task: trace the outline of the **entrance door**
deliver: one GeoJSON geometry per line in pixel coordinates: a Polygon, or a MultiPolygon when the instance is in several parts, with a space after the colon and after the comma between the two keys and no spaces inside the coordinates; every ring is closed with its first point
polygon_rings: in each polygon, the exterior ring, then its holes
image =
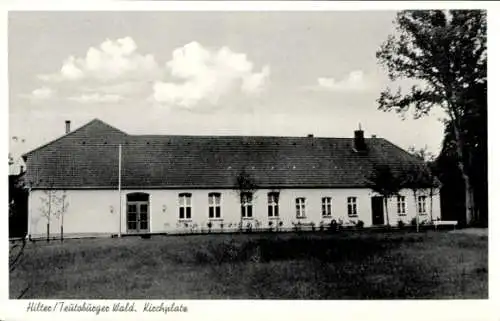
{"type": "Polygon", "coordinates": [[[128,195],[127,204],[127,233],[149,233],[149,194],[142,194],[138,195],[136,194],[134,195],[128,195]]]}
{"type": "Polygon", "coordinates": [[[383,225],[384,223],[384,212],[383,197],[377,196],[371,198],[372,216],[372,224],[375,225],[383,225]]]}

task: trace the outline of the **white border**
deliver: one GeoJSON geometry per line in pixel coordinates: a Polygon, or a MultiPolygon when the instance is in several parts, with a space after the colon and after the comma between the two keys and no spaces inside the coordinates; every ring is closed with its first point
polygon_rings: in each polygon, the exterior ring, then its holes
{"type": "MultiPolygon", "coordinates": [[[[313,319],[338,320],[454,320],[500,320],[500,308],[494,304],[499,300],[498,284],[499,258],[498,236],[495,236],[499,205],[492,196],[490,202],[490,218],[489,271],[490,275],[489,300],[476,301],[470,300],[451,301],[447,300],[405,301],[230,301],[174,301],[178,304],[188,304],[190,313],[164,314],[159,313],[139,314],[101,314],[98,318],[104,320],[122,319],[127,320],[147,319],[152,320],[176,319],[231,320],[255,320],[255,318],[298,320],[313,319]]],[[[498,79],[500,51],[498,45],[500,26],[500,13],[495,2],[366,2],[361,1],[343,2],[287,2],[261,1],[239,2],[184,1],[180,2],[143,1],[129,2],[89,1],[67,1],[20,1],[0,4],[2,23],[1,39],[7,49],[7,16],[8,10],[16,11],[20,10],[29,11],[35,10],[52,11],[82,10],[87,11],[153,11],[157,10],[192,11],[296,11],[434,9],[443,8],[466,9],[488,9],[489,105],[489,193],[493,196],[498,190],[498,171],[495,165],[500,163],[496,146],[497,117],[500,106],[497,97],[500,86],[498,79]]],[[[4,237],[0,266],[1,286],[0,320],[65,320],[69,318],[75,320],[88,320],[96,316],[90,313],[25,313],[26,301],[8,300],[8,273],[7,269],[8,247],[7,237],[8,233],[7,215],[4,211],[4,222],[1,227],[4,237]]],[[[7,155],[8,119],[8,108],[4,108],[2,147],[7,155]]],[[[1,95],[4,99],[4,106],[8,106],[8,74],[4,73],[2,78],[1,95]]],[[[7,50],[0,52],[1,57],[2,71],[7,71],[7,50]]],[[[8,196],[8,186],[4,183],[1,188],[3,197],[8,196]]],[[[110,303],[110,301],[91,301],[95,303],[110,303]]],[[[142,306],[142,301],[136,301],[138,307],[142,306]]],[[[4,166],[5,178],[8,169],[4,166]]],[[[4,205],[8,201],[4,198],[4,205]]]]}
{"type": "Polygon", "coordinates": [[[34,0],[26,1],[16,1],[10,0],[10,4],[1,4],[6,10],[41,11],[65,11],[69,10],[88,11],[143,11],[166,10],[191,11],[257,11],[261,10],[268,11],[312,11],[335,10],[347,10],[351,11],[362,10],[389,10],[412,9],[481,9],[485,8],[492,9],[499,6],[488,1],[406,1],[291,1],[139,1],[125,1],[91,0],[84,1],[74,0],[52,0],[38,1],[34,0]]]}

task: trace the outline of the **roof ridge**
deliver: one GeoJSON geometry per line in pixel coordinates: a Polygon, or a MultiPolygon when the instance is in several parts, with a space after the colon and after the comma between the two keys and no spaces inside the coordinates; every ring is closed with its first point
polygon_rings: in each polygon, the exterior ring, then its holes
{"type": "MultiPolygon", "coordinates": [[[[320,136],[316,137],[298,136],[276,136],[268,135],[270,136],[264,135],[204,135],[188,134],[184,135],[178,134],[140,134],[136,135],[132,134],[127,135],[132,138],[136,137],[139,138],[156,137],[160,138],[161,137],[201,137],[232,138],[280,138],[303,139],[305,140],[310,139],[343,139],[348,140],[353,138],[350,137],[336,137],[320,136]]],[[[375,139],[373,138],[365,138],[368,139],[375,139]]],[[[379,138],[374,138],[377,139],[379,138]]]]}

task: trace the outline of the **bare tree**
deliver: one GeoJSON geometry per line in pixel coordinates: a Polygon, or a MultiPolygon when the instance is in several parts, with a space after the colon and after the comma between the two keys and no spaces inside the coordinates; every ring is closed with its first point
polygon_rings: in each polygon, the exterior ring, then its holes
{"type": "MultiPolygon", "coordinates": [[[[47,243],[50,239],[50,227],[51,221],[53,217],[62,218],[68,206],[68,204],[66,200],[67,196],[65,191],[62,192],[62,196],[58,190],[55,190],[53,184],[49,184],[49,187],[43,191],[44,195],[40,197],[41,205],[39,209],[42,217],[46,218],[47,224],[47,243]]],[[[61,233],[63,233],[62,221],[61,223],[61,233]]]]}
{"type": "Polygon", "coordinates": [[[408,152],[424,162],[430,162],[434,161],[435,157],[433,153],[428,150],[428,146],[426,144],[425,146],[421,148],[417,148],[413,146],[408,147],[408,152]]]}
{"type": "Polygon", "coordinates": [[[389,220],[388,205],[388,199],[393,196],[397,196],[402,187],[402,181],[400,177],[394,173],[389,165],[385,164],[378,164],[373,167],[372,173],[367,177],[369,185],[373,191],[379,194],[383,197],[386,216],[387,225],[390,226],[389,220]]]}
{"type": "MultiPolygon", "coordinates": [[[[417,197],[418,194],[426,194],[427,190],[433,186],[435,182],[435,179],[431,172],[426,164],[413,164],[405,169],[404,184],[403,182],[404,187],[410,188],[412,191],[414,199],[416,212],[416,223],[417,233],[419,230],[419,211],[417,197]]],[[[431,221],[432,219],[432,213],[431,215],[431,221]]]]}
{"type": "Polygon", "coordinates": [[[51,218],[54,214],[53,209],[54,205],[55,191],[51,189],[48,189],[43,191],[44,195],[40,197],[41,205],[41,207],[39,208],[41,216],[43,216],[46,220],[47,221],[46,226],[47,242],[49,242],[50,236],[50,226],[51,218]]]}
{"type": "Polygon", "coordinates": [[[56,192],[54,205],[56,206],[54,210],[54,216],[59,219],[60,225],[60,237],[61,241],[63,240],[64,228],[64,215],[69,207],[69,203],[67,201],[67,195],[66,190],[63,190],[60,194],[56,192]]]}
{"type": "Polygon", "coordinates": [[[235,189],[239,196],[240,202],[242,209],[242,213],[240,213],[240,227],[243,231],[243,209],[244,203],[249,201],[253,203],[254,194],[258,187],[254,178],[243,168],[242,168],[237,175],[235,179],[235,189]]]}
{"type": "Polygon", "coordinates": [[[425,189],[421,191],[425,193],[425,190],[428,192],[430,203],[430,216],[431,222],[433,219],[433,197],[438,194],[440,185],[440,183],[433,171],[432,165],[435,160],[435,156],[429,151],[427,145],[422,148],[418,149],[413,146],[408,147],[408,152],[415,156],[423,162],[426,162],[420,167],[414,167],[409,170],[411,171],[410,175],[415,177],[411,180],[417,179],[425,182],[425,189]]]}

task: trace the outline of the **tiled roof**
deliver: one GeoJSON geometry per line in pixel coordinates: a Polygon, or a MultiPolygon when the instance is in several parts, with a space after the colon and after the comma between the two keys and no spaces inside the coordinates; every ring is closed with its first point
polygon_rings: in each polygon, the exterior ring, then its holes
{"type": "Polygon", "coordinates": [[[404,166],[421,161],[383,138],[366,138],[368,152],[364,154],[355,152],[352,138],[289,137],[239,136],[179,136],[129,135],[99,120],[95,119],[86,125],[52,142],[38,148],[23,156],[27,161],[27,179],[34,188],[118,188],[118,145],[122,144],[122,188],[234,188],[237,176],[244,170],[253,180],[258,187],[265,188],[304,187],[367,187],[367,180],[375,164],[388,164],[396,171],[400,171],[404,166]]]}

